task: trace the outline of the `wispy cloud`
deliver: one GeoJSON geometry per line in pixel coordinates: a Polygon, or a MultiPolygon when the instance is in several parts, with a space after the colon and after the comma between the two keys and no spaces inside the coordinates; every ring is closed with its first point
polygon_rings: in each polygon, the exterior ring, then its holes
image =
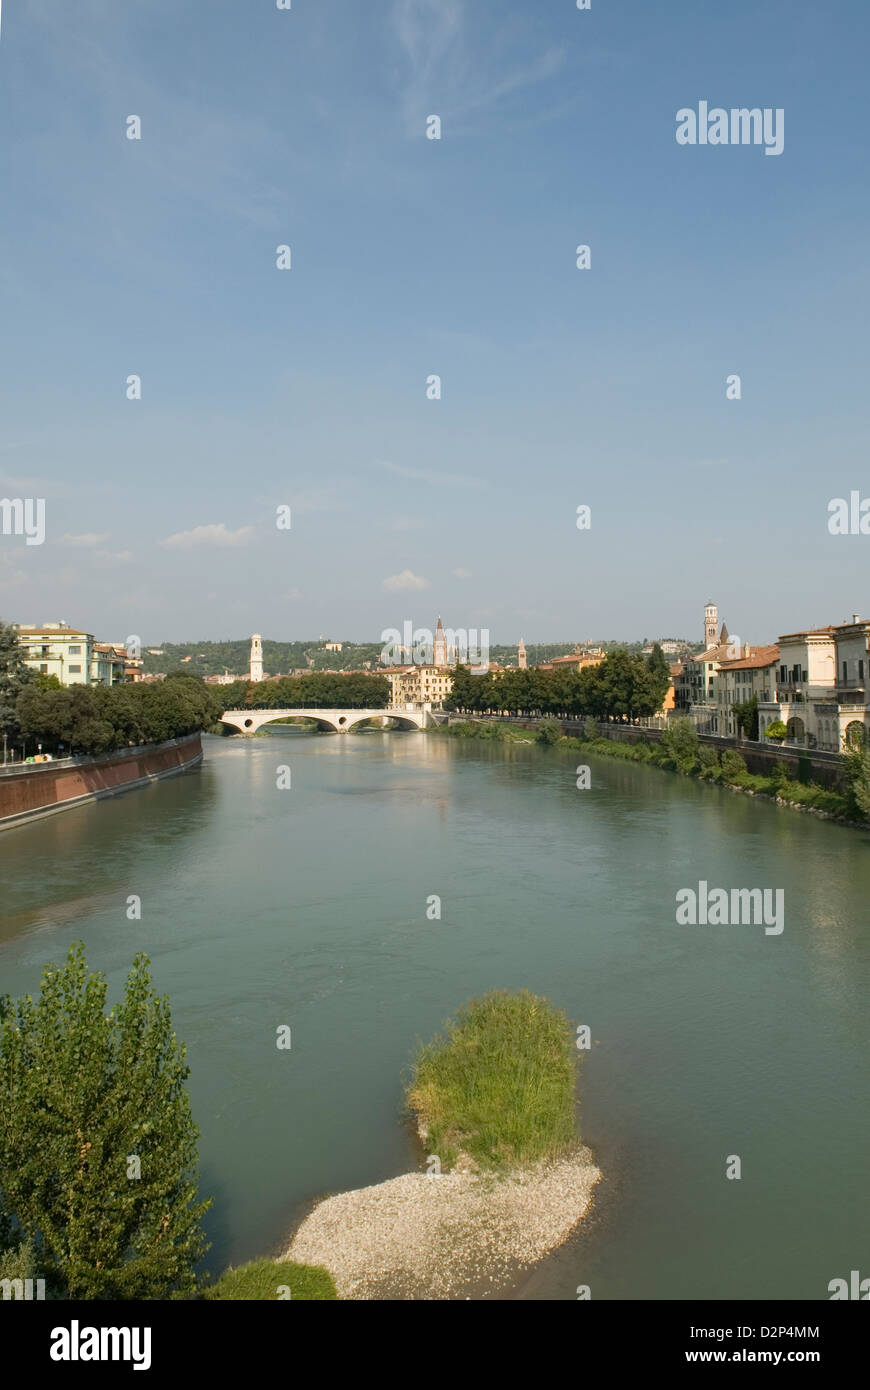
{"type": "Polygon", "coordinates": [[[420,576],[415,575],[412,571],[406,569],[397,574],[384,579],[381,586],[385,590],[389,592],[410,591],[418,591],[428,589],[430,585],[428,580],[420,576]]]}
{"type": "Polygon", "coordinates": [[[93,547],[98,545],[108,538],[108,533],[88,533],[74,534],[66,533],[63,537],[63,541],[66,545],[82,547],[93,547]]]}
{"type": "Polygon", "coordinates": [[[190,530],[173,534],[159,543],[163,548],[180,549],[188,549],[202,545],[210,545],[222,547],[237,547],[245,544],[252,538],[254,531],[253,526],[245,526],[231,532],[222,521],[221,523],[198,526],[190,530]]]}
{"type": "Polygon", "coordinates": [[[514,65],[507,65],[498,53],[500,35],[496,25],[490,52],[471,51],[466,32],[468,9],[463,0],[396,0],[393,12],[393,28],[407,64],[408,71],[402,97],[403,112],[409,135],[421,135],[426,115],[439,114],[453,130],[468,115],[496,107],[513,94],[555,75],[565,63],[565,51],[557,46],[514,65]]]}
{"type": "Polygon", "coordinates": [[[469,579],[472,577],[472,573],[466,569],[459,567],[451,571],[452,575],[460,579],[469,579]]]}

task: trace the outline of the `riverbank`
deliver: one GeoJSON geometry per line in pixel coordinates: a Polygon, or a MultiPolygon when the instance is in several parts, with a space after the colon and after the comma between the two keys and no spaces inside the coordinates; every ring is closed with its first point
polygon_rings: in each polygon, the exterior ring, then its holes
{"type": "Polygon", "coordinates": [[[475,720],[450,724],[435,730],[439,736],[525,744],[535,742],[558,750],[590,754],[650,765],[722,787],[857,829],[867,829],[866,819],[855,813],[848,792],[823,787],[813,782],[803,782],[790,777],[782,764],[769,776],[749,772],[744,759],[738,752],[727,748],[720,753],[708,745],[695,744],[681,748],[642,739],[635,743],[624,743],[605,737],[588,738],[542,735],[542,731],[496,721],[488,722],[475,720]]]}
{"type": "Polygon", "coordinates": [[[98,757],[69,759],[37,764],[24,764],[4,769],[0,775],[0,831],[14,828],[98,800],[150,784],[155,781],[186,771],[202,761],[201,737],[199,733],[163,742],[127,748],[98,757]]]}

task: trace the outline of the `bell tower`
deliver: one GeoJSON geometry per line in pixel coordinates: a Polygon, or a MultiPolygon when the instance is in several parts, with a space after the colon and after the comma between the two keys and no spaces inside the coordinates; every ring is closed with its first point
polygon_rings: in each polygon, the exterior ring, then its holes
{"type": "Polygon", "coordinates": [[[523,638],[519,640],[517,651],[518,651],[518,669],[527,669],[527,653],[523,638]]]}
{"type": "Polygon", "coordinates": [[[717,645],[718,610],[716,604],[707,604],[705,608],[705,648],[709,649],[717,645]]]}
{"type": "Polygon", "coordinates": [[[249,680],[252,682],[258,682],[263,680],[263,670],[262,639],[260,634],[253,634],[251,642],[250,661],[249,680]]]}

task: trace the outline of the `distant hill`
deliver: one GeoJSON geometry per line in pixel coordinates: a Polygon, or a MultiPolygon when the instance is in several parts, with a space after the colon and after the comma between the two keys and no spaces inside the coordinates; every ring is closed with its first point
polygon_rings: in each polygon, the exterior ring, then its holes
{"type": "MultiPolygon", "coordinates": [[[[366,661],[375,669],[380,663],[381,642],[361,643],[343,642],[341,652],[326,651],[318,639],[283,642],[263,638],[264,671],[269,675],[287,675],[296,670],[336,671],[364,669],[366,661]]],[[[165,642],[155,649],[159,654],[143,649],[144,670],[146,674],[162,673],[183,666],[193,674],[204,676],[223,674],[224,670],[239,677],[246,677],[249,667],[250,637],[235,640],[174,643],[165,642]]],[[[526,643],[528,665],[535,665],[569,653],[583,642],[526,643]]],[[[518,663],[516,645],[495,644],[490,647],[489,658],[500,665],[514,666],[518,663]]],[[[642,644],[601,640],[591,643],[606,650],[623,645],[631,654],[640,651],[642,644]]]]}

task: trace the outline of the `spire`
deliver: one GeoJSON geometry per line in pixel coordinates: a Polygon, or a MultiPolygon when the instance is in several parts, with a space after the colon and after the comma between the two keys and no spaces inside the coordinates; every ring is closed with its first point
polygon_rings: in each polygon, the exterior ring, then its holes
{"type": "Polygon", "coordinates": [[[433,647],[433,665],[436,667],[447,667],[448,663],[448,657],[446,636],[443,627],[441,617],[438,616],[433,647]]]}
{"type": "Polygon", "coordinates": [[[725,645],[729,640],[729,634],[725,622],[723,621],[719,638],[719,645],[725,645]]]}

